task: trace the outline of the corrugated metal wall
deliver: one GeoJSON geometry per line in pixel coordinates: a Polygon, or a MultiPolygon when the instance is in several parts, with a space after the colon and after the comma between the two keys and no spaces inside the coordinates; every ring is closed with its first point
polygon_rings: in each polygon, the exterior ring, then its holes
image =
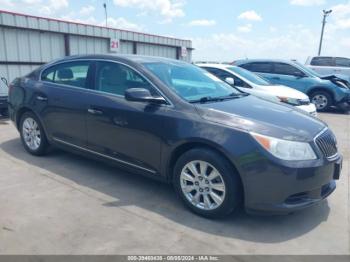
{"type": "Polygon", "coordinates": [[[176,59],[177,57],[177,49],[176,47],[172,47],[162,46],[151,44],[137,43],[137,54],[143,55],[158,56],[176,59]]]}
{"type": "Polygon", "coordinates": [[[176,59],[177,58],[187,61],[191,61],[191,55],[192,45],[191,41],[140,33],[123,30],[80,24],[57,20],[18,14],[4,11],[0,11],[0,76],[4,76],[11,81],[16,77],[24,75],[36,68],[41,63],[45,63],[58,58],[65,56],[66,52],[65,34],[67,36],[70,53],[71,55],[80,54],[98,54],[109,53],[109,44],[110,39],[120,39],[120,53],[131,54],[135,51],[134,43],[136,43],[137,54],[146,55],[167,57],[176,59]],[[186,47],[188,51],[187,57],[178,57],[178,53],[182,46],[186,47]]]}
{"type": "Polygon", "coordinates": [[[104,54],[108,53],[109,45],[109,39],[108,39],[89,37],[70,35],[69,37],[70,53],[71,55],[88,54],[104,54]]]}
{"type": "MultiPolygon", "coordinates": [[[[11,62],[32,62],[37,63],[50,61],[59,57],[63,57],[65,53],[64,50],[64,38],[62,34],[47,32],[41,32],[33,30],[18,29],[6,28],[0,27],[0,61],[11,62]]],[[[22,65],[0,65],[0,76],[4,76],[8,79],[13,80],[14,77],[20,76],[26,74],[34,69],[37,65],[22,65]]]]}

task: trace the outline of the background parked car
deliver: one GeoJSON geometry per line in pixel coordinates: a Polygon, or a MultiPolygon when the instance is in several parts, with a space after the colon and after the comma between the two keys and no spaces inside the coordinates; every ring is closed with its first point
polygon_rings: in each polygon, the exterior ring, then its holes
{"type": "Polygon", "coordinates": [[[241,91],[275,102],[280,102],[294,106],[299,109],[303,110],[312,115],[317,116],[315,104],[310,103],[309,97],[303,93],[295,89],[280,85],[274,85],[257,75],[243,68],[235,66],[222,64],[206,64],[197,64],[197,65],[213,74],[220,79],[227,82],[229,84],[234,87],[238,87],[241,91]],[[232,78],[233,82],[229,82],[232,78]]]}
{"type": "Polygon", "coordinates": [[[308,57],[307,61],[306,61],[305,65],[321,75],[330,75],[332,74],[341,75],[347,78],[347,80],[350,80],[350,59],[348,58],[341,57],[319,56],[316,56],[312,57],[308,57]]]}
{"type": "Polygon", "coordinates": [[[294,88],[308,95],[312,103],[314,103],[319,111],[324,111],[328,109],[332,106],[337,106],[344,110],[348,110],[350,107],[350,83],[343,79],[333,75],[329,76],[322,76],[303,65],[295,61],[277,60],[271,60],[257,59],[255,60],[248,59],[244,60],[239,60],[234,62],[233,64],[244,68],[250,71],[258,73],[272,83],[284,85],[294,88]]]}
{"type": "Polygon", "coordinates": [[[8,114],[8,102],[7,104],[8,96],[8,84],[7,80],[3,77],[1,77],[0,80],[0,115],[3,116],[7,116],[8,114]]]}

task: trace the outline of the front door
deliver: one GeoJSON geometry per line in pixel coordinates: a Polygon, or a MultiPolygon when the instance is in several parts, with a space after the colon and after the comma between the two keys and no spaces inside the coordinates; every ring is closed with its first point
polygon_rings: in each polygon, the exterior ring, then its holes
{"type": "Polygon", "coordinates": [[[162,115],[171,108],[166,105],[156,105],[140,102],[133,102],[127,101],[124,97],[125,90],[129,88],[147,88],[154,94],[156,92],[152,85],[135,71],[129,67],[115,62],[97,62],[96,67],[95,92],[89,100],[89,104],[87,120],[88,140],[89,149],[102,155],[107,156],[122,164],[153,173],[159,170],[162,138],[161,140],[161,133],[163,132],[162,115]]]}

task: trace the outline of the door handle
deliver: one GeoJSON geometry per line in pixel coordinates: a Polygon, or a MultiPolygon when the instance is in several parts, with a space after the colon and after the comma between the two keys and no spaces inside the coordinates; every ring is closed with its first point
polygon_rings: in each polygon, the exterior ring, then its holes
{"type": "Polygon", "coordinates": [[[280,77],[272,77],[272,79],[276,80],[280,80],[280,77]]]}
{"type": "Polygon", "coordinates": [[[47,97],[42,96],[38,95],[37,97],[36,95],[36,99],[40,101],[47,101],[48,100],[47,97]]]}
{"type": "Polygon", "coordinates": [[[88,111],[88,113],[95,115],[101,115],[104,113],[102,111],[90,108],[86,111],[88,111]]]}

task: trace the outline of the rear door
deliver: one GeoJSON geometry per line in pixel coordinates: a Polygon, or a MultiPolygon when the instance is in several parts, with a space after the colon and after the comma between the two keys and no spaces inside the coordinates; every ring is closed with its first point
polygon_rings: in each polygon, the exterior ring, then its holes
{"type": "Polygon", "coordinates": [[[41,75],[41,84],[38,88],[35,95],[37,106],[42,108],[40,114],[49,135],[52,139],[62,143],[66,143],[78,146],[86,146],[87,142],[86,125],[86,118],[87,106],[86,102],[91,88],[91,62],[87,61],[76,61],[72,62],[62,63],[51,67],[43,71],[41,75]]]}

